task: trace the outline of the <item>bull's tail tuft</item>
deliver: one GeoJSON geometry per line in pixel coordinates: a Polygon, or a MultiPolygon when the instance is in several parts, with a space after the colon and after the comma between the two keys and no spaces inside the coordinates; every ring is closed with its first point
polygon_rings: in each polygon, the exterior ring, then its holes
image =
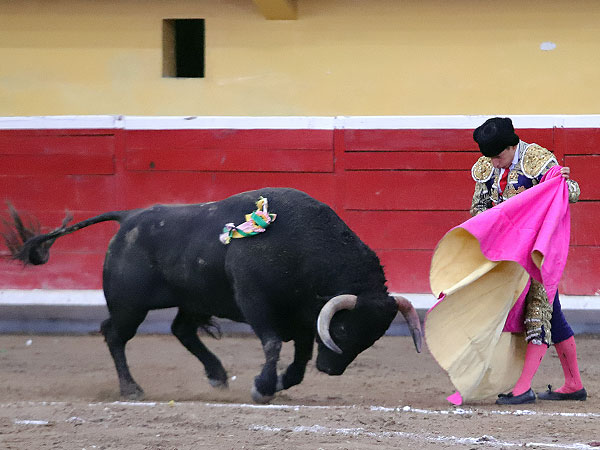
{"type": "Polygon", "coordinates": [[[27,218],[27,225],[16,210],[11,203],[7,202],[7,208],[10,219],[3,217],[1,218],[3,229],[1,233],[7,248],[13,258],[18,254],[23,245],[28,239],[37,235],[41,234],[41,227],[38,221],[30,217],[27,218]]]}
{"type": "Polygon", "coordinates": [[[9,210],[10,220],[1,219],[5,228],[0,234],[4,239],[11,255],[12,259],[21,261],[25,264],[41,265],[47,262],[49,258],[49,250],[55,240],[62,236],[72,233],[88,226],[107,221],[116,221],[120,223],[124,219],[137,210],[110,211],[68,226],[68,224],[73,218],[72,214],[68,213],[62,222],[61,226],[43,235],[36,219],[29,219],[26,226],[18,213],[9,203],[9,210]]]}
{"type": "MultiPolygon", "coordinates": [[[[39,265],[47,262],[49,257],[49,250],[55,239],[49,239],[46,234],[41,233],[41,226],[39,222],[35,217],[29,216],[23,216],[7,201],[8,213],[11,219],[1,218],[3,229],[1,233],[9,253],[9,257],[27,264],[39,265]]],[[[73,216],[68,212],[62,224],[62,226],[53,231],[64,229],[67,224],[72,220],[73,216]]]]}

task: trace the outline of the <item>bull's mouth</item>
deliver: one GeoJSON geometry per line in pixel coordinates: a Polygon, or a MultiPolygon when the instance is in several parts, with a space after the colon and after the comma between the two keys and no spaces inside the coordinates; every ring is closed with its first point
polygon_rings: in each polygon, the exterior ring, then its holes
{"type": "Polygon", "coordinates": [[[341,375],[345,372],[346,366],[342,367],[337,367],[324,364],[320,363],[317,360],[317,368],[319,371],[331,376],[337,376],[341,375]]]}
{"type": "Polygon", "coordinates": [[[326,368],[320,369],[322,368],[318,368],[318,370],[331,376],[338,376],[343,374],[345,370],[346,369],[340,369],[326,368]]]}

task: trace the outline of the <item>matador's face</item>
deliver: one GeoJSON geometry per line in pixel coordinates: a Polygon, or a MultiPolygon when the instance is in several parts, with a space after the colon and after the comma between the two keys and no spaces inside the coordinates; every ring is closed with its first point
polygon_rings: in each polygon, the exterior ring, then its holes
{"type": "Polygon", "coordinates": [[[517,145],[513,146],[506,147],[500,154],[491,158],[492,163],[495,169],[508,169],[513,161],[517,145]]]}

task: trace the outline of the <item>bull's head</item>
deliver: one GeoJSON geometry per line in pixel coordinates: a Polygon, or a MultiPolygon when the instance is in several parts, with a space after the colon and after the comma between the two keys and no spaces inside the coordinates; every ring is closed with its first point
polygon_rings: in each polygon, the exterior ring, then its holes
{"type": "Polygon", "coordinates": [[[329,300],[322,308],[318,318],[317,325],[320,340],[316,364],[318,369],[330,375],[341,375],[358,354],[369,347],[386,332],[398,311],[402,313],[409,326],[417,352],[421,351],[421,329],[419,317],[411,303],[403,297],[379,296],[375,298],[368,296],[358,296],[346,294],[337,296],[329,300]]]}

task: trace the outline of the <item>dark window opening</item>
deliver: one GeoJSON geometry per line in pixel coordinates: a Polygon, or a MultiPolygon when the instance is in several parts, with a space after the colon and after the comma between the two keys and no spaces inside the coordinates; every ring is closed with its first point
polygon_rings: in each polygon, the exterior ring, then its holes
{"type": "Polygon", "coordinates": [[[204,19],[165,19],[163,22],[163,77],[196,78],[203,78],[205,74],[205,30],[204,19]]]}

